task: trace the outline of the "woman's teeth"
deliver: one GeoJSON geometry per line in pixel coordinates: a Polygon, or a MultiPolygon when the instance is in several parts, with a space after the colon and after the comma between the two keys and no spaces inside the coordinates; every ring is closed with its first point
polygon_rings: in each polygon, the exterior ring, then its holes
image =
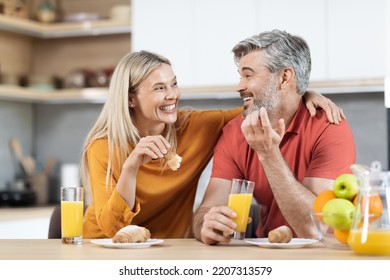
{"type": "Polygon", "coordinates": [[[165,106],[160,107],[160,110],[166,111],[170,111],[174,109],[176,105],[174,103],[173,105],[165,106]]]}

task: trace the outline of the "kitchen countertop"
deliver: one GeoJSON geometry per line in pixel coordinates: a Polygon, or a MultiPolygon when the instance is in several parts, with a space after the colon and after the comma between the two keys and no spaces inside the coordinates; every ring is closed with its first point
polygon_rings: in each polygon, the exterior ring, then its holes
{"type": "Polygon", "coordinates": [[[0,222],[11,221],[31,219],[42,218],[48,218],[50,217],[52,212],[53,212],[54,206],[33,206],[31,207],[0,207],[0,222]]]}
{"type": "Polygon", "coordinates": [[[307,247],[295,249],[278,249],[264,248],[249,244],[243,241],[228,245],[218,245],[214,246],[206,245],[194,239],[165,239],[163,243],[142,249],[114,249],[104,247],[90,243],[90,240],[84,240],[84,245],[72,245],[62,244],[61,239],[32,240],[8,240],[4,239],[0,241],[0,260],[114,260],[205,260],[283,260],[382,260],[390,260],[390,256],[360,256],[349,250],[340,250],[330,249],[325,247],[319,243],[308,245],[307,247]]]}

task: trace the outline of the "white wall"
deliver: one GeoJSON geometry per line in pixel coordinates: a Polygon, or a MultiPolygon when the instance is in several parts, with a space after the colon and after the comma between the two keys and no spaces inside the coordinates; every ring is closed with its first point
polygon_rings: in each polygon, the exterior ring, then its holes
{"type": "Polygon", "coordinates": [[[385,89],[385,104],[386,108],[390,108],[390,1],[387,1],[386,4],[386,54],[385,58],[386,64],[386,70],[385,89]]]}
{"type": "Polygon", "coordinates": [[[302,36],[307,40],[311,48],[313,69],[311,76],[312,80],[325,80],[371,78],[384,77],[385,69],[385,6],[386,0],[293,0],[184,0],[132,0],[133,21],[132,50],[146,49],[158,52],[169,58],[172,62],[181,86],[228,85],[237,83],[238,77],[230,49],[239,41],[256,33],[277,28],[302,36]]]}

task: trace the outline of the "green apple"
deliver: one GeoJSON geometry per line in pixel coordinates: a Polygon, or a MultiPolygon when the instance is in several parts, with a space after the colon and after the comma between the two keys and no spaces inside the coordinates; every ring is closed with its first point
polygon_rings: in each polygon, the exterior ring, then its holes
{"type": "Polygon", "coordinates": [[[335,194],[337,198],[344,198],[349,200],[352,201],[357,194],[359,190],[357,181],[354,175],[350,174],[340,174],[335,180],[333,184],[333,189],[335,194]]]}
{"type": "Polygon", "coordinates": [[[323,217],[323,221],[327,224],[333,228],[342,229],[349,229],[351,226],[353,218],[355,211],[355,205],[350,201],[346,199],[340,198],[334,198],[325,203],[322,210],[323,217]]]}

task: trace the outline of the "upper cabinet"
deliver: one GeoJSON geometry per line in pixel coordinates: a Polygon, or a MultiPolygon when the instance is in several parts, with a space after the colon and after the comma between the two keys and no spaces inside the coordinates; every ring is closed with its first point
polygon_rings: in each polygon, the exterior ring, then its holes
{"type": "Polygon", "coordinates": [[[306,39],[311,49],[312,59],[312,68],[311,79],[313,83],[327,81],[378,80],[383,91],[383,79],[385,72],[385,0],[320,0],[316,1],[308,0],[244,0],[240,1],[226,0],[171,0],[169,8],[160,0],[132,0],[133,26],[132,50],[147,49],[161,53],[171,60],[181,86],[235,85],[239,79],[230,49],[239,41],[254,34],[273,29],[281,29],[300,36],[306,39]],[[156,20],[162,13],[165,20],[156,20]]]}
{"type": "MultiPolygon", "coordinates": [[[[326,33],[328,53],[327,76],[330,79],[352,79],[380,77],[385,77],[386,23],[385,10],[386,0],[327,0],[327,9],[328,27],[326,33]]],[[[388,49],[390,45],[386,45],[388,49]]]]}

